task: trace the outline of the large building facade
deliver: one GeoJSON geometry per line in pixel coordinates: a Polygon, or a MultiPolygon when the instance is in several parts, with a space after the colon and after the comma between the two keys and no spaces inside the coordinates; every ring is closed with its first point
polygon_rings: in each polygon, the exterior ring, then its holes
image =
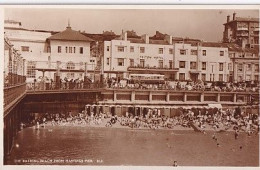
{"type": "Polygon", "coordinates": [[[232,20],[231,21],[230,16],[227,16],[227,22],[224,24],[223,41],[229,43],[227,42],[231,42],[239,44],[239,45],[244,48],[247,47],[251,48],[260,46],[259,45],[259,18],[251,18],[237,17],[235,12],[234,11],[232,20]]]}
{"type": "Polygon", "coordinates": [[[259,24],[259,18],[249,18],[237,17],[235,12],[233,13],[233,17],[231,21],[230,16],[227,16],[227,21],[224,25],[223,42],[229,43],[229,57],[232,62],[232,71],[230,72],[232,81],[237,82],[251,81],[252,82],[259,82],[259,24]]]}
{"type": "Polygon", "coordinates": [[[162,40],[158,40],[150,39],[149,35],[137,36],[128,36],[128,32],[124,32],[121,37],[110,41],[104,41],[104,67],[105,77],[116,77],[127,78],[134,74],[147,74],[151,73],[158,74],[164,74],[166,79],[174,79],[175,75],[177,71],[174,67],[174,62],[173,47],[171,39],[171,36],[168,36],[168,39],[162,40]]]}
{"type": "Polygon", "coordinates": [[[104,42],[104,68],[105,76],[110,77],[118,77],[127,78],[131,77],[131,74],[150,74],[148,75],[159,74],[164,75],[164,78],[168,80],[177,80],[184,81],[191,80],[196,81],[199,79],[205,81],[229,81],[229,70],[231,62],[228,53],[228,48],[215,43],[197,42],[196,43],[184,41],[180,42],[173,42],[173,37],[165,34],[164,39],[154,38],[157,36],[149,37],[147,35],[132,37],[128,37],[127,32],[124,32],[120,38],[113,40],[104,42]]]}
{"type": "Polygon", "coordinates": [[[40,79],[44,77],[55,80],[55,77],[58,76],[63,79],[63,78],[72,79],[83,79],[86,73],[85,70],[89,71],[89,74],[88,71],[86,76],[93,77],[92,73],[96,66],[96,58],[90,56],[90,45],[93,40],[83,35],[79,32],[71,29],[70,24],[64,31],[56,33],[48,31],[34,30],[30,30],[22,28],[21,23],[7,20],[5,23],[5,35],[7,36],[14,46],[24,58],[26,61],[25,63],[27,82],[33,82],[36,78],[36,80],[40,79]]]}

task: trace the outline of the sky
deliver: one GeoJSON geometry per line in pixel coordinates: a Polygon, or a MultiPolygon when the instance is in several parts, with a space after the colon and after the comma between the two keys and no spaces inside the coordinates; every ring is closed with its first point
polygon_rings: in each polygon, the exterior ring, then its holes
{"type": "Polygon", "coordinates": [[[224,27],[223,25],[226,21],[228,14],[232,20],[232,13],[235,11],[237,17],[250,17],[259,18],[259,10],[227,9],[98,9],[52,8],[48,8],[11,8],[5,9],[5,19],[15,20],[22,22],[22,26],[27,29],[36,29],[52,31],[63,31],[68,24],[68,20],[70,20],[71,29],[84,31],[88,33],[101,33],[105,31],[113,30],[116,34],[120,34],[124,30],[134,30],[139,35],[147,34],[152,37],[157,31],[171,35],[175,37],[183,37],[196,38],[205,41],[221,41],[223,35],[224,27]]]}

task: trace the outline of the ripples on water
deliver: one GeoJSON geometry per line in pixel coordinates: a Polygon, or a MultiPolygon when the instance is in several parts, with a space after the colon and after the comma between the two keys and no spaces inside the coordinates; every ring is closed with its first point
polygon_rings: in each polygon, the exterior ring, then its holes
{"type": "Polygon", "coordinates": [[[48,128],[37,130],[30,128],[25,129],[18,134],[16,142],[20,147],[14,147],[11,155],[7,159],[7,164],[43,164],[47,165],[51,164],[62,165],[131,165],[158,166],[171,166],[174,160],[178,161],[178,164],[182,166],[259,166],[259,136],[248,137],[244,134],[239,135],[239,140],[235,140],[233,132],[229,132],[217,134],[218,140],[220,147],[217,147],[216,142],[211,137],[213,133],[210,132],[205,135],[201,133],[196,133],[192,131],[151,130],[141,130],[100,128],[78,127],[46,127],[48,128]]]}

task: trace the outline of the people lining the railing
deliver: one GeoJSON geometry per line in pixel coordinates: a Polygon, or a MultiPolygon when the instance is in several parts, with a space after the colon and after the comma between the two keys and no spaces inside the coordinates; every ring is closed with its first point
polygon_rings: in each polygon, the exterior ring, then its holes
{"type": "Polygon", "coordinates": [[[46,79],[35,79],[33,83],[27,83],[27,90],[58,90],[77,89],[100,88],[126,89],[141,89],[146,90],[144,89],[157,90],[175,90],[198,91],[210,91],[239,92],[243,92],[248,91],[255,92],[259,91],[259,82],[252,83],[244,82],[237,83],[227,82],[228,83],[222,82],[204,82],[200,80],[196,81],[177,81],[179,80],[173,81],[160,81],[158,82],[154,81],[151,83],[150,81],[146,82],[142,81],[137,81],[132,79],[128,79],[110,78],[104,79],[103,84],[100,83],[100,81],[93,81],[89,79],[85,79],[85,80],[77,78],[78,79],[69,79],[65,77],[64,79],[60,79],[59,84],[52,79],[44,78],[46,79]]]}
{"type": "Polygon", "coordinates": [[[240,83],[235,83],[227,82],[229,83],[219,82],[205,82],[198,80],[200,81],[166,81],[163,83],[153,83],[153,84],[129,80],[120,80],[119,82],[114,78],[112,78],[107,80],[107,88],[118,88],[125,89],[123,88],[130,89],[143,89],[164,90],[168,90],[166,89],[173,90],[178,90],[199,91],[224,91],[229,92],[233,91],[237,92],[250,91],[255,92],[259,90],[258,83],[258,82],[252,84],[244,82],[240,83]]]}

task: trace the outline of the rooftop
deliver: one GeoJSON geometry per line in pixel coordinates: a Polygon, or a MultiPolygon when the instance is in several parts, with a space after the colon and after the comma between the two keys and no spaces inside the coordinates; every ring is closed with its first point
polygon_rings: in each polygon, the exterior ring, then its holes
{"type": "Polygon", "coordinates": [[[225,23],[224,24],[224,25],[229,24],[233,22],[258,22],[259,24],[259,18],[244,17],[236,17],[235,20],[230,20],[229,22],[225,23]]]}
{"type": "Polygon", "coordinates": [[[94,41],[94,40],[84,35],[77,31],[71,29],[70,25],[69,24],[67,28],[66,26],[66,30],[63,31],[55,34],[49,37],[48,40],[57,40],[74,41],[83,41],[90,42],[94,41]]]}

